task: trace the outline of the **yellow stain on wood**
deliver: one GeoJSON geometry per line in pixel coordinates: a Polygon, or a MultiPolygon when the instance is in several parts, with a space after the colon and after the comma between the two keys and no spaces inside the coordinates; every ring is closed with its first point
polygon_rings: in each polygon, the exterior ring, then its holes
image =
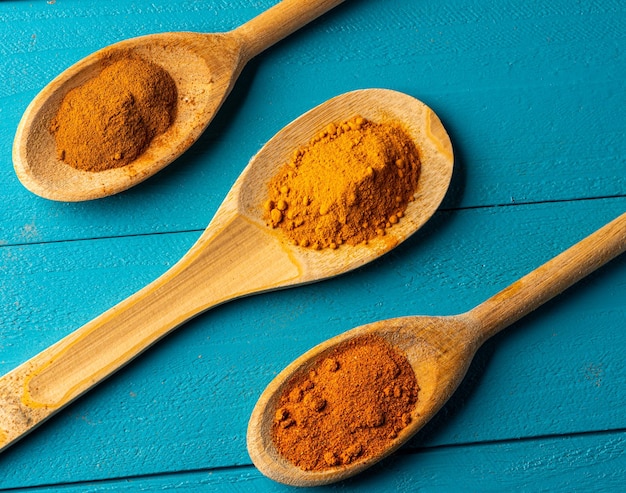
{"type": "Polygon", "coordinates": [[[435,145],[440,153],[449,159],[453,159],[453,152],[450,140],[439,118],[432,110],[428,109],[426,117],[426,132],[430,139],[435,145]]]}

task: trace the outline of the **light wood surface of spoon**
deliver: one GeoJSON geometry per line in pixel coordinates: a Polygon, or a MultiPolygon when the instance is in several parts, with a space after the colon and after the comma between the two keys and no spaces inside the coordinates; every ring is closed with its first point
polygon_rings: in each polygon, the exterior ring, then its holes
{"type": "Polygon", "coordinates": [[[208,227],[188,253],[168,271],[149,285],[4,376],[0,380],[0,451],[131,360],[148,347],[192,317],[221,303],[250,294],[316,281],[346,272],[377,258],[408,237],[428,220],[438,207],[446,192],[451,178],[453,163],[452,147],[446,132],[436,115],[420,101],[401,93],[382,89],[353,91],[336,97],[311,110],[285,127],[255,155],[233,186],[208,227]],[[401,122],[416,143],[422,167],[414,202],[410,203],[402,220],[391,228],[387,235],[363,245],[316,251],[291,245],[279,231],[265,226],[262,217],[262,205],[266,198],[268,181],[290,157],[295,149],[309,141],[311,137],[330,122],[346,120],[357,115],[379,122],[390,120],[401,122]]]}
{"type": "Polygon", "coordinates": [[[73,65],[50,82],[34,99],[27,108],[17,128],[13,146],[13,160],[16,173],[23,185],[35,194],[56,201],[84,201],[108,196],[130,188],[161,170],[189,148],[205,130],[229,93],[241,71],[248,61],[261,52],[345,0],[284,0],[233,31],[214,34],[175,32],[147,35],[118,42],[94,53],[73,65]],[[176,82],[178,93],[177,118],[166,132],[156,137],[141,156],[127,166],[96,172],[78,170],[60,160],[49,127],[65,95],[72,89],[81,85],[99,73],[107,59],[117,53],[129,53],[165,68],[176,82]]]}
{"type": "Polygon", "coordinates": [[[362,471],[384,458],[405,443],[435,415],[455,391],[463,378],[478,348],[488,339],[626,250],[626,212],[589,236],[468,312],[460,315],[435,317],[425,316],[406,317],[380,321],[353,329],[324,342],[305,353],[286,368],[270,383],[259,399],[250,418],[247,437],[249,453],[254,463],[263,474],[279,482],[295,486],[317,486],[345,479],[362,471]],[[271,429],[277,403],[285,386],[294,375],[307,371],[315,361],[344,341],[369,332],[381,336],[406,356],[414,370],[419,388],[418,401],[412,413],[412,421],[382,454],[352,464],[321,471],[305,471],[291,464],[276,451],[271,438],[271,429]]]}

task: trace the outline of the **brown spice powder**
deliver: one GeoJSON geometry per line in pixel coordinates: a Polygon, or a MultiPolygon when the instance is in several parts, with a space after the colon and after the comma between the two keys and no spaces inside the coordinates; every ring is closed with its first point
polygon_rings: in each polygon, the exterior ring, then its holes
{"type": "Polygon", "coordinates": [[[64,98],[55,117],[51,123],[50,130],[56,140],[58,158],[78,170],[94,172],[125,166],[139,157],[146,149],[154,137],[166,131],[175,118],[177,101],[176,84],[168,72],[156,64],[134,57],[118,57],[95,77],[68,92],[64,98]]]}
{"type": "Polygon", "coordinates": [[[354,338],[340,345],[316,362],[306,374],[298,375],[288,383],[278,403],[272,428],[272,439],[279,453],[296,466],[304,470],[323,470],[371,457],[386,449],[400,431],[410,423],[419,388],[412,368],[404,355],[400,354],[381,337],[374,335],[366,335],[354,338]]]}
{"type": "Polygon", "coordinates": [[[284,165],[269,184],[269,198],[265,204],[265,219],[270,226],[281,229],[287,237],[297,245],[315,248],[335,248],[344,243],[354,245],[382,235],[402,218],[408,203],[413,199],[420,171],[418,152],[412,140],[399,124],[392,122],[377,123],[360,117],[356,117],[348,121],[330,124],[311,139],[308,145],[296,150],[290,162],[284,165]]]}

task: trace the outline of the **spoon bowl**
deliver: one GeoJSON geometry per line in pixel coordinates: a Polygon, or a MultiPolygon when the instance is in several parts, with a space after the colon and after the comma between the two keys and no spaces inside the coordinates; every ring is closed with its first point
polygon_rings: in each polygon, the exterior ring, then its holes
{"type": "Polygon", "coordinates": [[[344,0],[324,0],[312,3],[305,0],[285,0],[236,29],[226,33],[207,34],[186,32],[173,32],[148,35],[121,41],[100,50],[79,61],[52,80],[33,100],[27,108],[17,128],[13,148],[13,160],[16,173],[23,185],[33,193],[52,200],[65,201],[79,201],[95,199],[118,193],[143,181],[168,165],[189,148],[203,133],[230,92],[242,69],[251,58],[344,0]],[[50,124],[67,92],[98,75],[111,58],[122,55],[134,56],[161,66],[171,75],[177,86],[178,98],[176,118],[167,131],[153,139],[147,150],[133,162],[125,166],[97,172],[78,170],[58,158],[54,138],[50,132],[50,124]]]}
{"type": "Polygon", "coordinates": [[[111,195],[132,187],[161,170],[189,148],[205,130],[229,92],[236,73],[242,68],[236,45],[227,35],[208,36],[190,33],[168,33],[145,36],[123,41],[99,51],[82,60],[62,73],[40,92],[25,112],[17,130],[13,151],[14,166],[18,177],[27,189],[45,198],[62,201],[82,201],[111,195]],[[166,132],[156,137],[145,152],[128,165],[98,172],[82,171],[71,166],[59,159],[54,138],[49,130],[50,124],[66,94],[99,74],[111,57],[125,53],[157,64],[168,72],[176,82],[178,97],[176,119],[166,132]],[[228,44],[233,45],[230,51],[231,57],[209,56],[211,43],[224,52],[228,44]]]}
{"type": "Polygon", "coordinates": [[[249,453],[255,466],[264,474],[275,481],[294,486],[318,486],[333,483],[354,476],[393,453],[421,429],[445,403],[452,390],[458,386],[478,347],[476,343],[466,345],[450,343],[455,331],[463,332],[464,326],[452,317],[406,317],[380,321],[358,327],[327,340],[301,355],[276,376],[261,395],[250,418],[247,440],[249,453]],[[385,340],[408,360],[418,380],[419,390],[417,402],[411,414],[411,422],[398,435],[382,453],[345,465],[318,471],[304,471],[283,458],[274,445],[271,437],[273,422],[278,403],[285,389],[294,377],[308,373],[313,365],[339,345],[354,338],[366,335],[376,335],[385,340]]]}
{"type": "Polygon", "coordinates": [[[403,128],[416,144],[422,165],[413,201],[409,202],[405,215],[385,236],[377,237],[365,244],[353,246],[349,249],[323,250],[322,254],[315,250],[303,248],[291,248],[291,254],[304,267],[310,268],[315,278],[319,278],[320,268],[327,272],[325,277],[335,275],[368,262],[399,244],[420,228],[434,213],[445,196],[451,179],[453,167],[453,152],[451,142],[441,122],[435,113],[423,103],[403,93],[385,89],[369,89],[349,92],[331,99],[311,110],[286,126],[254,156],[254,165],[245,170],[236,186],[240,212],[263,228],[265,223],[258,205],[267,199],[267,177],[275,174],[277,164],[289,162],[294,150],[310,142],[313,129],[322,129],[330,122],[344,121],[348,117],[360,116],[375,122],[393,121],[403,123],[403,128]]]}
{"type": "Polygon", "coordinates": [[[349,271],[375,259],[407,238],[430,218],[444,197],[452,175],[453,159],[451,143],[438,117],[421,102],[405,94],[383,89],[353,91],[336,97],[309,111],[277,133],[252,159],[235,183],[209,225],[189,251],[168,271],[144,288],[0,378],[0,450],[9,445],[127,363],[153,344],[189,319],[219,304],[247,295],[317,281],[349,271]],[[278,230],[267,227],[263,219],[263,207],[268,189],[268,182],[299,146],[307,142],[331,121],[343,121],[360,115],[376,122],[392,120],[401,124],[414,141],[420,157],[421,171],[415,198],[406,209],[405,216],[382,237],[363,245],[317,250],[295,246],[278,230]]]}
{"type": "Polygon", "coordinates": [[[295,360],[274,378],[261,395],[251,414],[247,435],[248,451],[256,467],[269,478],[293,486],[318,486],[346,479],[366,469],[398,449],[420,430],[445,404],[461,382],[477,350],[487,339],[533,310],[602,265],[626,250],[626,213],[471,310],[461,315],[434,317],[419,316],[390,319],[376,322],[353,329],[321,343],[295,360]],[[307,373],[313,365],[340,344],[367,333],[377,335],[406,357],[415,374],[419,388],[417,403],[411,413],[411,421],[383,451],[348,464],[319,471],[305,471],[292,464],[279,453],[272,440],[272,426],[280,398],[292,379],[307,373]]]}

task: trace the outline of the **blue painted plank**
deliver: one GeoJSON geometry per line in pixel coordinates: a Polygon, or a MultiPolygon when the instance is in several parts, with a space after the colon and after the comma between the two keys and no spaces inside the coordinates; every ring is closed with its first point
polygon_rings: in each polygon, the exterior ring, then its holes
{"type": "MultiPolygon", "coordinates": [[[[271,481],[251,467],[240,467],[215,471],[201,470],[147,478],[123,478],[100,482],[89,482],[66,485],[62,491],[87,493],[126,492],[201,491],[284,493],[295,491],[324,493],[341,492],[377,493],[382,492],[407,493],[412,492],[471,491],[480,492],[523,491],[527,492],[552,491],[592,491],[600,493],[622,491],[626,474],[626,435],[621,432],[565,437],[552,437],[533,440],[423,449],[412,453],[396,455],[357,477],[337,484],[323,487],[295,489],[271,481]]],[[[53,486],[27,489],[35,493],[50,493],[59,490],[53,486]]]]}
{"type": "MultiPolygon", "coordinates": [[[[4,373],[166,271],[195,241],[248,159],[282,126],[311,107],[336,94],[361,87],[388,87],[408,92],[434,107],[450,131],[457,156],[454,183],[440,213],[413,239],[374,264],[328,282],[242,300],[220,307],[188,324],[0,457],[0,489],[21,488],[49,491],[65,486],[70,491],[178,490],[286,491],[255,472],[245,450],[245,427],[251,408],[262,389],[283,366],[314,344],[341,331],[376,319],[411,314],[453,314],[470,308],[625,210],[626,175],[623,75],[626,71],[625,33],[626,5],[618,0],[569,2],[452,0],[445,3],[402,0],[351,0],[257,58],[246,68],[226,104],[201,141],[171,167],[135,189],[105,200],[78,204],[52,203],[23,190],[12,170],[10,149],[16,125],[29,100],[58,72],[97,48],[127,37],[170,30],[215,31],[230,30],[273,4],[275,0],[218,2],[58,0],[54,2],[0,1],[0,307],[0,373],[4,373]]],[[[398,454],[370,473],[330,490],[393,491],[538,489],[616,491],[625,477],[624,453],[626,358],[626,261],[622,257],[484,345],[457,394],[434,421],[398,454]]]]}
{"type": "MultiPolygon", "coordinates": [[[[416,236],[380,260],[358,271],[321,283],[244,299],[218,308],[194,320],[3,454],[0,463],[0,487],[31,486],[248,465],[244,433],[249,414],[262,389],[288,362],[313,345],[346,329],[379,319],[412,314],[451,314],[466,311],[626,210],[626,198],[616,198],[439,212],[416,236]]],[[[626,345],[623,322],[626,318],[626,258],[620,258],[488,343],[479,353],[462,387],[442,412],[407,448],[415,449],[626,428],[626,398],[624,394],[626,345]]],[[[6,307],[0,325],[0,372],[5,372],[165,270],[196,238],[195,232],[0,248],[0,271],[4,281],[0,305],[6,307]]]]}
{"type": "Polygon", "coordinates": [[[482,206],[624,195],[626,188],[626,165],[623,142],[626,122],[619,110],[626,102],[622,81],[626,68],[623,28],[626,6],[617,0],[601,2],[483,2],[476,0],[458,0],[445,4],[401,0],[348,2],[254,60],[245,70],[221,113],[200,142],[167,170],[133,190],[89,204],[56,204],[33,196],[21,187],[13,172],[9,151],[17,123],[28,102],[54,75],[93,50],[126,37],[168,30],[222,31],[233,28],[272,5],[272,0],[257,2],[135,2],[124,4],[66,0],[57,2],[0,2],[0,149],[0,174],[4,207],[0,208],[0,245],[203,229],[240,171],[266,140],[296,116],[334,95],[357,88],[381,86],[406,91],[433,106],[449,129],[457,152],[457,175],[446,208],[482,206]]]}

